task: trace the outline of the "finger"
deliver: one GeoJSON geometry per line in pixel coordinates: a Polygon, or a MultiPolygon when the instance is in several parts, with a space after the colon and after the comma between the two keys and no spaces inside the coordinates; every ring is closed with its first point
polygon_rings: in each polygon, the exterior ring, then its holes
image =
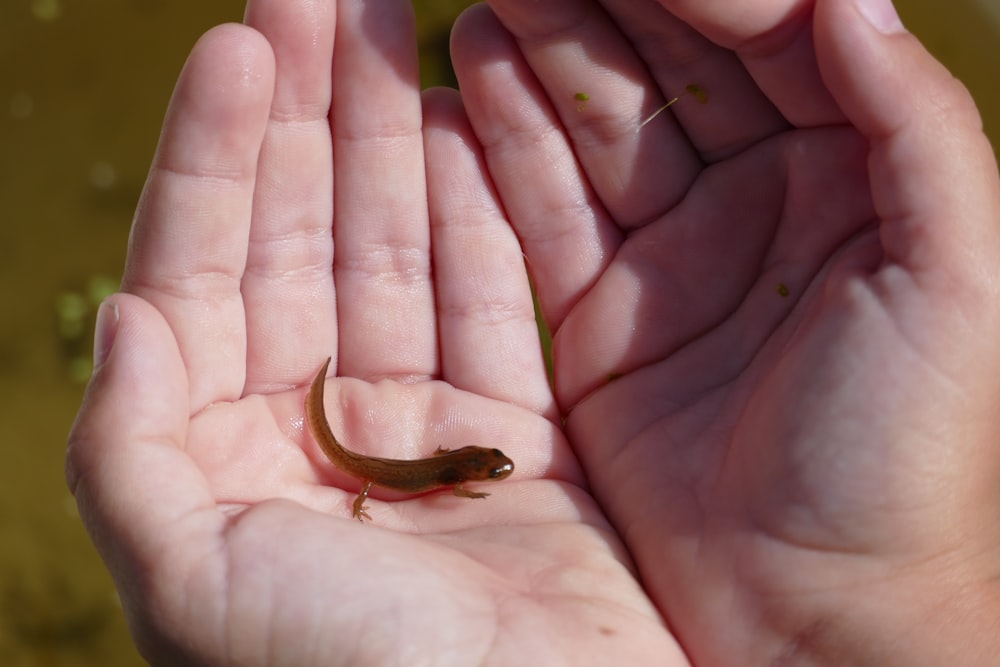
{"type": "Polygon", "coordinates": [[[253,0],[248,6],[245,22],[265,35],[275,54],[276,68],[274,98],[260,153],[247,264],[241,287],[246,305],[248,372],[245,392],[267,392],[301,383],[314,371],[318,358],[337,352],[336,311],[333,282],[332,205],[333,172],[329,113],[331,93],[331,62],[335,25],[335,2],[290,2],[284,0],[253,0]]]}
{"type": "Polygon", "coordinates": [[[602,205],[582,171],[545,92],[522,57],[518,45],[487,7],[478,5],[464,13],[454,27],[452,47],[454,62],[466,107],[478,140],[484,147],[486,158],[500,197],[524,249],[530,273],[534,279],[545,320],[552,329],[557,329],[569,310],[609,263],[623,236],[602,205]]]}
{"type": "Polygon", "coordinates": [[[257,33],[241,26],[226,25],[209,31],[196,45],[180,77],[166,117],[160,142],[134,221],[122,289],[145,298],[162,313],[172,329],[187,369],[192,369],[190,387],[193,412],[211,402],[236,399],[243,393],[246,353],[245,317],[240,286],[246,259],[248,233],[258,154],[271,97],[274,65],[269,47],[257,33]]]}
{"type": "Polygon", "coordinates": [[[424,377],[438,373],[437,351],[421,129],[419,80],[412,9],[407,1],[389,0],[375,3],[339,2],[333,77],[334,85],[331,116],[334,138],[335,189],[335,278],[338,294],[340,374],[368,379],[424,377]]]}
{"type": "Polygon", "coordinates": [[[824,75],[851,120],[871,144],[870,173],[875,206],[882,223],[881,240],[887,260],[913,271],[946,280],[924,282],[925,287],[935,283],[944,288],[950,302],[970,297],[971,303],[980,303],[980,290],[987,290],[987,302],[996,303],[995,280],[984,279],[983,268],[992,267],[1000,250],[1000,198],[996,162],[973,101],[963,86],[896,22],[886,35],[864,20],[854,3],[824,1],[817,5],[817,39],[824,75]]]}
{"type": "Polygon", "coordinates": [[[653,1],[603,0],[602,4],[640,57],[665,97],[676,100],[667,112],[676,119],[703,162],[712,163],[740,152],[763,139],[787,128],[785,119],[772,104],[733,51],[720,47],[653,1]],[[691,85],[698,87],[695,96],[686,95],[691,85]]]}
{"type": "Polygon", "coordinates": [[[116,581],[123,602],[131,617],[142,616],[156,582],[188,580],[187,572],[174,579],[162,575],[162,563],[181,568],[203,567],[204,551],[191,547],[221,528],[222,519],[202,475],[184,450],[190,411],[188,373],[169,324],[149,303],[128,294],[113,295],[100,309],[97,346],[111,346],[105,363],[96,367],[80,411],[69,434],[66,468],[68,485],[75,496],[83,522],[116,581]]]}
{"type": "Polygon", "coordinates": [[[664,7],[717,44],[735,52],[760,89],[791,124],[800,127],[813,127],[843,122],[843,115],[820,76],[813,39],[813,0],[658,0],[664,7]]]}
{"type": "MultiPolygon", "coordinates": [[[[619,225],[629,229],[646,223],[678,202],[701,167],[700,159],[670,113],[639,130],[642,120],[665,102],[665,98],[625,35],[597,3],[572,0],[553,0],[540,12],[536,4],[519,0],[506,0],[491,3],[505,29],[513,35],[518,49],[514,56],[524,60],[540,87],[539,107],[551,106],[573,146],[574,153],[602,204],[619,225]]],[[[476,57],[471,36],[466,50],[476,57]]]]}
{"type": "Polygon", "coordinates": [[[484,159],[462,109],[460,97],[452,91],[434,90],[425,95],[424,133],[428,168],[428,190],[441,348],[442,377],[456,387],[530,409],[551,419],[555,415],[524,261],[518,241],[504,217],[503,210],[488,179],[484,159]]]}

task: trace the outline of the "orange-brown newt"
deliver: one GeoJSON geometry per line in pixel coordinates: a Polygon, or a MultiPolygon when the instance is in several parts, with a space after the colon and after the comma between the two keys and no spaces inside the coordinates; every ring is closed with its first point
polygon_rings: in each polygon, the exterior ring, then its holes
{"type": "Polygon", "coordinates": [[[331,360],[328,358],[313,381],[306,400],[307,419],[314,437],[326,455],[337,467],[362,481],[362,489],[353,504],[353,517],[370,519],[364,504],[372,485],[408,492],[417,493],[452,485],[455,496],[471,498],[484,498],[490,494],[466,489],[463,484],[468,481],[502,480],[514,471],[514,463],[498,449],[470,446],[455,450],[438,448],[431,457],[423,459],[403,460],[366,456],[351,451],[342,446],[333,434],[325,415],[324,400],[325,376],[331,360]]]}

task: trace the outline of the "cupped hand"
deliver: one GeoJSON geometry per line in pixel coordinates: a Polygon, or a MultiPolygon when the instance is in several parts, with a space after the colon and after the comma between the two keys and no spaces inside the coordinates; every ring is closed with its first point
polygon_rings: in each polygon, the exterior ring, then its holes
{"type": "Polygon", "coordinates": [[[987,637],[1000,600],[996,577],[1000,547],[1000,418],[995,409],[1000,391],[1000,193],[996,165],[969,95],[899,24],[888,5],[827,0],[602,2],[497,0],[467,13],[455,28],[454,57],[465,104],[503,204],[522,243],[544,316],[554,335],[555,388],[570,440],[587,473],[591,490],[631,553],[647,591],[695,664],[942,664],[970,649],[959,637],[973,627],[987,637]],[[955,617],[969,625],[942,627],[942,619],[955,617]]]}
{"type": "Polygon", "coordinates": [[[100,309],[96,348],[97,366],[71,436],[66,471],[87,526],[116,580],[132,632],[143,655],[156,665],[568,664],[594,659],[642,661],[652,655],[683,663],[683,655],[635,578],[632,562],[596,504],[564,435],[546,373],[522,251],[493,191],[457,95],[443,91],[420,94],[411,11],[405,0],[371,3],[252,0],[245,26],[221,26],[198,42],[179,80],[131,234],[123,290],[100,309]],[[309,383],[330,354],[334,359],[325,408],[334,431],[356,452],[392,458],[419,458],[466,445],[498,447],[517,462],[513,478],[470,487],[492,493],[483,501],[439,492],[414,497],[375,488],[368,501],[369,525],[351,519],[351,504],[361,484],[332,467],[304,425],[304,400],[309,383]]]}

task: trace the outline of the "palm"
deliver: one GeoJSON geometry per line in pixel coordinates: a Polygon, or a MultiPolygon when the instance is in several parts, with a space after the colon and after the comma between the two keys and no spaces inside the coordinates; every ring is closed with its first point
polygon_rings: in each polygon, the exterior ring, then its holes
{"type": "MultiPolygon", "coordinates": [[[[160,609],[177,610],[180,624],[196,628],[221,662],[243,655],[266,664],[269,650],[296,664],[325,664],[349,658],[352,663],[381,663],[389,653],[446,665],[481,661],[518,662],[525,643],[544,640],[536,655],[604,656],[609,660],[631,655],[637,661],[671,655],[681,665],[680,651],[663,630],[657,614],[631,579],[629,560],[595,505],[583,494],[558,481],[504,482],[485,503],[436,494],[392,502],[370,501],[373,525],[363,526],[348,516],[357,483],[341,477],[297,428],[290,433],[277,425],[301,423],[304,388],[249,397],[205,410],[191,421],[186,444],[190,461],[160,484],[164,496],[172,496],[171,482],[203,511],[185,521],[189,537],[170,536],[182,545],[164,574],[171,581],[191,581],[191,586],[172,586],[157,598],[160,609]],[[222,586],[237,616],[227,619],[241,636],[238,648],[225,648],[223,618],[196,620],[186,615],[192,607],[202,614],[201,595],[222,586]],[[594,641],[593,634],[574,632],[599,620],[619,641],[594,641]],[[203,558],[205,544],[193,536],[223,533],[222,547],[203,558]],[[201,498],[191,497],[188,477],[206,476],[201,498]],[[308,600],[321,604],[303,623],[302,610],[308,600]],[[375,636],[359,635],[360,628],[377,628],[375,636]]],[[[501,433],[524,468],[541,467],[540,459],[568,456],[557,430],[548,420],[516,406],[464,392],[437,381],[405,386],[346,379],[330,382],[336,399],[355,406],[383,405],[392,423],[433,427],[462,416],[472,427],[435,429],[433,442],[448,444],[453,436],[468,444],[492,444],[476,433],[501,433]],[[446,406],[447,417],[425,406],[446,406]]],[[[565,475],[574,465],[566,461],[549,466],[565,475]]],[[[380,427],[366,429],[378,445],[380,427]]]]}
{"type": "MultiPolygon", "coordinates": [[[[190,561],[181,557],[168,574],[172,581],[193,581],[192,587],[175,587],[159,599],[160,608],[186,610],[208,590],[221,585],[236,616],[226,619],[241,637],[237,650],[225,648],[223,618],[200,625],[201,636],[216,647],[215,659],[224,662],[245,654],[252,664],[268,664],[269,650],[292,664],[379,664],[389,655],[438,664],[464,664],[481,661],[517,662],[525,644],[547,638],[537,655],[630,655],[640,661],[649,655],[680,654],[660,627],[660,620],[619,561],[625,556],[593,505],[577,493],[572,509],[558,488],[501,488],[485,502],[473,502],[440,494],[386,504],[373,501],[373,525],[362,525],[347,516],[352,495],[330,487],[328,468],[302,452],[302,443],[272,426],[301,413],[301,390],[268,397],[273,413],[262,419],[259,398],[221,409],[215,419],[227,424],[239,423],[252,438],[233,438],[232,428],[215,430],[208,416],[193,421],[190,456],[207,477],[206,505],[240,512],[230,523],[212,511],[206,532],[226,534],[222,549],[197,562],[198,574],[211,576],[211,583],[182,569],[190,561]],[[574,634],[574,627],[595,622],[611,623],[627,645],[593,646],[590,636],[574,634]]],[[[507,421],[504,431],[546,444],[544,420],[527,418],[524,430],[508,426],[518,418],[509,406],[496,409],[496,418],[507,421]]],[[[432,389],[436,399],[460,407],[470,398],[438,385],[432,389]]],[[[471,404],[487,422],[493,419],[487,400],[471,404]]],[[[201,555],[204,544],[189,539],[185,549],[201,555]]],[[[196,622],[181,611],[176,620],[190,627],[196,622]]]]}

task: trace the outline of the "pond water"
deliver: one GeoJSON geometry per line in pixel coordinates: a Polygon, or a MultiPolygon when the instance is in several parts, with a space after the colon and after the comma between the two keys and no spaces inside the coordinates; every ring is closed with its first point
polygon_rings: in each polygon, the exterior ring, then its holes
{"type": "MultiPolygon", "coordinates": [[[[6,0],[0,6],[0,200],[4,203],[0,234],[0,284],[11,288],[0,323],[0,423],[6,424],[0,471],[0,665],[136,665],[142,662],[131,646],[111,582],[83,531],[61,475],[65,436],[78,405],[89,365],[93,306],[117,284],[131,217],[174,80],[193,41],[211,25],[241,18],[241,0],[89,0],[85,3],[60,0],[6,0]]],[[[1000,66],[994,56],[1000,25],[1000,12],[929,0],[901,0],[898,4],[911,28],[973,89],[995,143],[1000,135],[1000,66]]],[[[426,1],[418,4],[427,82],[447,82],[447,27],[462,2],[426,1]]]]}

